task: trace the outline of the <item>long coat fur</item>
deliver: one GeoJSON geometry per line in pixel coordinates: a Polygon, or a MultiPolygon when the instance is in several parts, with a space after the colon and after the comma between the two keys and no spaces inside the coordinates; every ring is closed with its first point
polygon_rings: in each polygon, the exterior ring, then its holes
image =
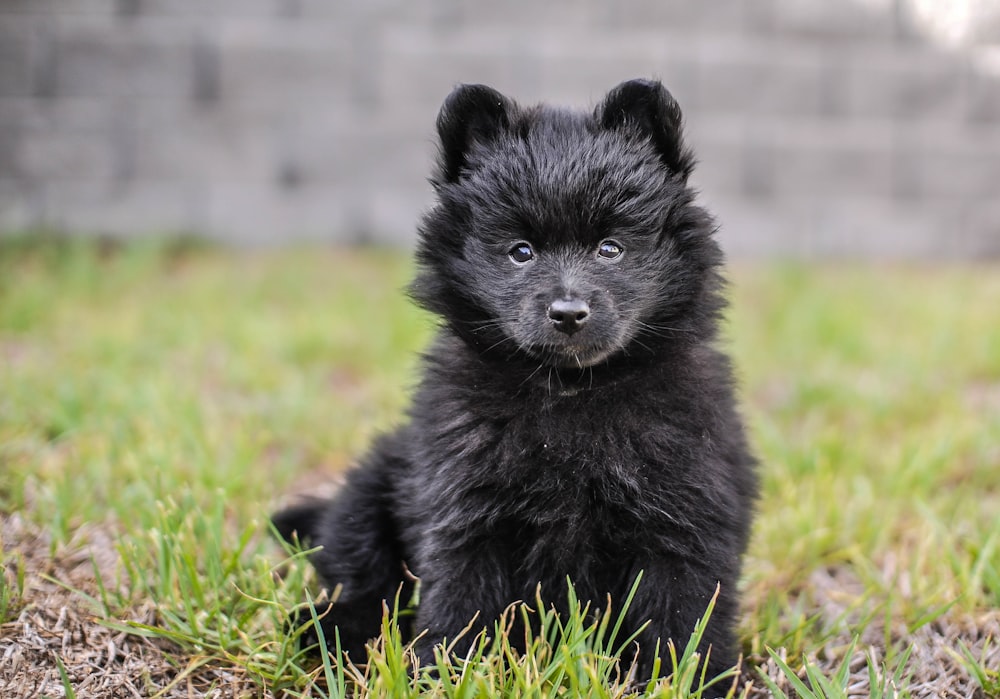
{"type": "Polygon", "coordinates": [[[441,154],[432,180],[438,199],[421,223],[413,297],[442,320],[439,332],[426,354],[407,424],[378,440],[333,501],[306,503],[275,515],[277,529],[323,547],[311,558],[324,584],[342,590],[323,622],[331,639],[336,625],[344,649],[363,662],[365,640],[378,635],[383,603],[410,587],[407,569],[420,578],[420,605],[412,631],[427,631],[416,647],[422,662],[432,661],[434,644],[456,637],[476,614],[487,628],[512,601],[533,601],[539,583],[545,600],[564,611],[567,576],[593,609],[624,599],[640,570],[644,577],[626,616],[630,632],[649,621],[639,640],[639,671],[648,674],[656,641],[685,642],[719,585],[720,596],[701,648],[711,648],[710,673],[732,667],[739,653],[733,627],[738,608],[737,585],[757,488],[755,469],[735,403],[730,364],[714,344],[721,309],[720,254],[711,217],[697,205],[686,181],[695,161],[681,139],[681,110],[659,82],[636,80],[618,85],[591,114],[520,105],[484,85],[460,85],[446,100],[437,122],[441,154]]]}

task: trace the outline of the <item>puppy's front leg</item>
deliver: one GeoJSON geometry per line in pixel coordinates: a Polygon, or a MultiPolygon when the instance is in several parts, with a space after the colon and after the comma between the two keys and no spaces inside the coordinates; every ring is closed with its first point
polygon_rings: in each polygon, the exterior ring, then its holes
{"type": "Polygon", "coordinates": [[[733,629],[736,612],[736,599],[735,580],[719,581],[720,576],[699,566],[674,560],[669,564],[648,566],[627,614],[630,629],[649,623],[638,638],[638,681],[647,681],[652,675],[654,650],[659,642],[662,674],[668,674],[673,670],[669,665],[668,642],[673,641],[679,655],[685,648],[700,619],[704,617],[718,585],[719,591],[710,619],[698,646],[701,662],[707,664],[706,678],[710,680],[733,667],[738,660],[738,645],[733,629]]]}
{"type": "Polygon", "coordinates": [[[435,662],[434,648],[443,643],[451,647],[453,655],[458,658],[465,658],[479,635],[485,629],[489,634],[507,606],[514,600],[509,576],[510,564],[495,552],[482,548],[472,556],[447,556],[434,561],[434,576],[421,577],[420,590],[420,603],[416,627],[417,631],[424,630],[415,647],[422,667],[435,662]]]}

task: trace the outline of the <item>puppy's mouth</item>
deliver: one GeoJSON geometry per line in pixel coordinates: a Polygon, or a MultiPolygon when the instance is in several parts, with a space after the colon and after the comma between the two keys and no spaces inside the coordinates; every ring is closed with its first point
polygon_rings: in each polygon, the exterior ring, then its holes
{"type": "Polygon", "coordinates": [[[613,344],[575,343],[548,343],[544,344],[523,347],[529,354],[540,360],[545,364],[558,368],[587,368],[602,363],[618,351],[621,347],[613,344]]]}

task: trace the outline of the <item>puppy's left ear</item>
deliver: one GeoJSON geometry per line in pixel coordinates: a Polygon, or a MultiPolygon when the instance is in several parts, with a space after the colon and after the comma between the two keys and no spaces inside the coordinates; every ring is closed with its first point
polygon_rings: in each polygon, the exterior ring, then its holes
{"type": "Polygon", "coordinates": [[[489,143],[509,127],[512,112],[515,108],[514,102],[489,86],[474,84],[465,84],[457,86],[446,99],[440,110],[436,124],[440,142],[439,169],[438,179],[442,182],[457,182],[467,164],[469,152],[474,142],[489,143]]]}
{"type": "Polygon", "coordinates": [[[682,137],[682,115],[679,105],[667,89],[658,81],[637,79],[622,83],[609,92],[605,99],[595,110],[595,118],[604,129],[624,129],[631,128],[648,137],[668,169],[685,182],[695,164],[693,154],[685,147],[682,137]]]}

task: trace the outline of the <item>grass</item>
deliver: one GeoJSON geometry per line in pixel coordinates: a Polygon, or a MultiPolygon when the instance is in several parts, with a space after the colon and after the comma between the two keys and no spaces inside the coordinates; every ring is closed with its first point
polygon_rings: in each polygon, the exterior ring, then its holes
{"type": "MultiPolygon", "coordinates": [[[[287,495],[328,486],[378,431],[400,419],[431,324],[400,293],[411,272],[399,253],[312,248],[250,253],[226,252],[183,241],[120,245],[24,237],[0,242],[0,658],[0,693],[105,696],[128,687],[142,695],[339,696],[351,686],[362,696],[626,696],[691,697],[704,689],[692,648],[661,648],[663,665],[676,671],[672,680],[648,686],[627,683],[599,643],[601,615],[556,619],[533,603],[543,629],[523,658],[512,655],[501,626],[462,664],[439,659],[436,676],[410,673],[408,651],[389,627],[367,668],[333,662],[309,663],[283,631],[286,613],[314,582],[301,553],[281,551],[268,537],[266,515],[287,495]]],[[[746,412],[763,466],[764,492],[745,573],[744,676],[724,684],[729,696],[875,696],[997,696],[1000,689],[1000,325],[1000,268],[987,266],[768,265],[735,267],[726,339],[741,373],[746,412]]]]}

